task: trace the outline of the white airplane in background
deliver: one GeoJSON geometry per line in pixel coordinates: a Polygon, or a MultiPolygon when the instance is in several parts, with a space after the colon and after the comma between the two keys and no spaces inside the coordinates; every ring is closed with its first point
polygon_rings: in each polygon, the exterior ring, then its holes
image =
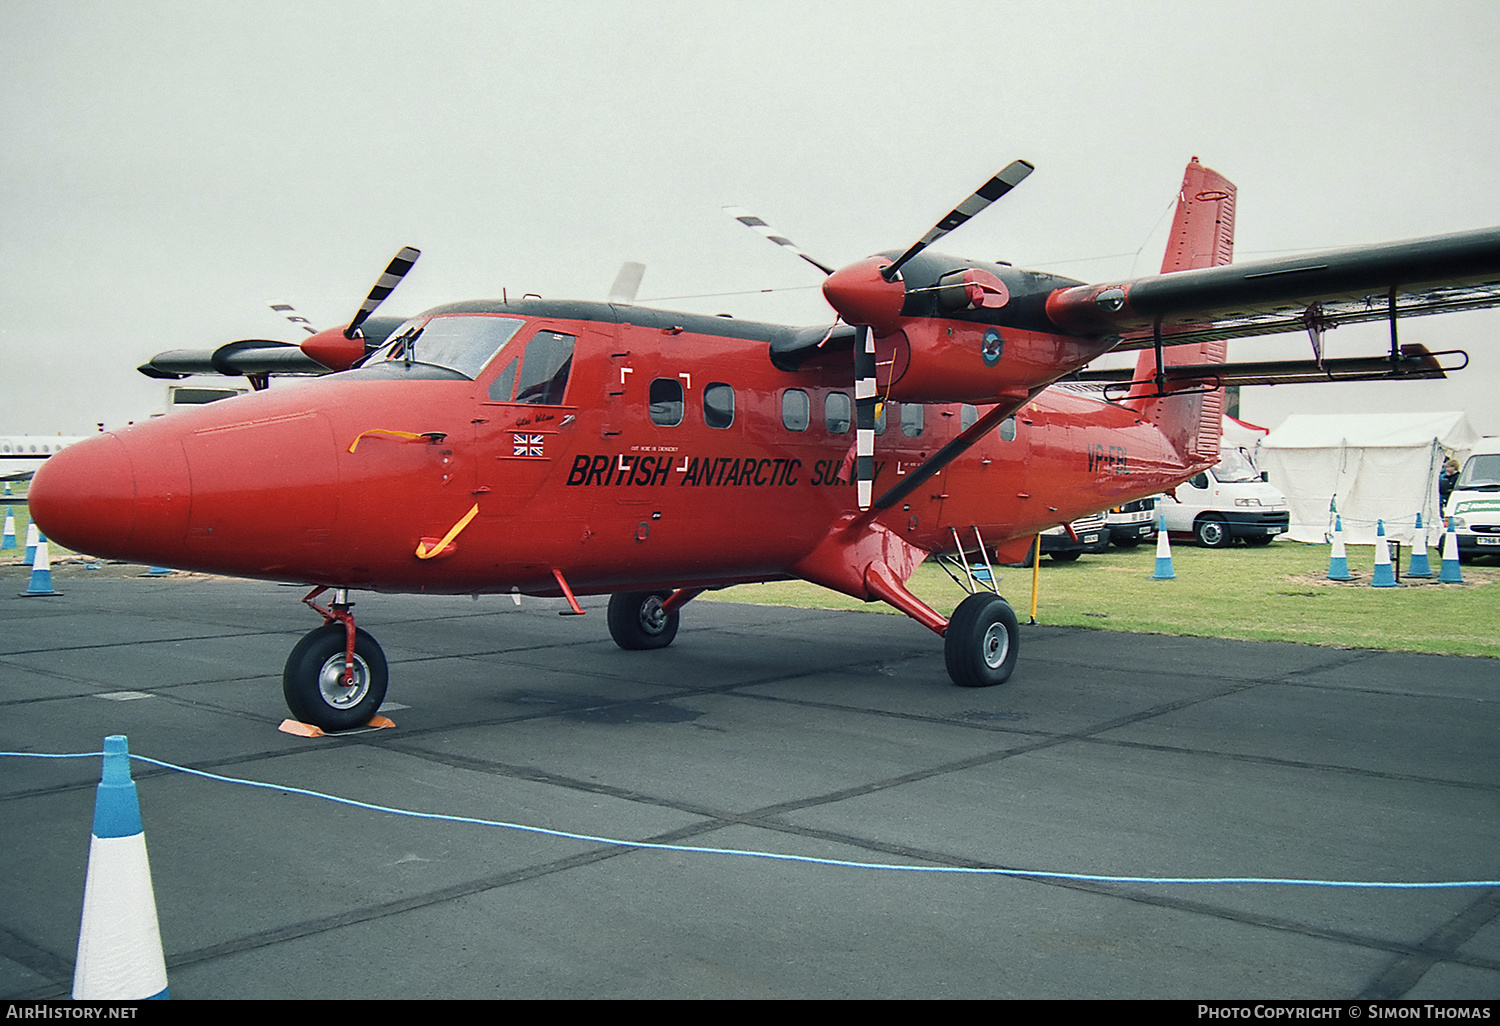
{"type": "Polygon", "coordinates": [[[28,480],[46,459],[69,445],[82,440],[89,436],[35,435],[0,436],[0,480],[9,481],[28,480]]]}

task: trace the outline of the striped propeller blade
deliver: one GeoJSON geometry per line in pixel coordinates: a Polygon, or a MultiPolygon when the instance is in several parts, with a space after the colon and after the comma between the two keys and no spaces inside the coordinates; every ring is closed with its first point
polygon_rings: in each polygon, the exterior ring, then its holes
{"type": "Polygon", "coordinates": [[[371,291],[344,332],[345,337],[353,339],[365,321],[395,288],[415,263],[420,254],[418,249],[404,246],[392,260],[371,291]]]}
{"type": "Polygon", "coordinates": [[[760,234],[769,240],[789,250],[794,254],[828,275],[834,274],[834,269],[815,259],[802,250],[788,238],[780,234],[759,217],[739,207],[726,206],[722,209],[731,217],[760,234]]]}
{"type": "Polygon", "coordinates": [[[874,473],[874,433],[877,402],[875,331],[869,326],[859,326],[854,347],[855,367],[856,445],[855,476],[858,506],[862,512],[871,507],[874,473]]]}
{"type": "Polygon", "coordinates": [[[291,304],[275,302],[269,304],[271,310],[285,317],[288,322],[310,334],[317,334],[318,329],[314,327],[308,319],[300,315],[291,304]]]}
{"type": "Polygon", "coordinates": [[[956,207],[931,230],[887,268],[882,272],[887,281],[891,281],[906,262],[932,243],[966,222],[1012,189],[1027,177],[1034,169],[1033,165],[1023,160],[1016,160],[988,181],[967,199],[956,207]]]}

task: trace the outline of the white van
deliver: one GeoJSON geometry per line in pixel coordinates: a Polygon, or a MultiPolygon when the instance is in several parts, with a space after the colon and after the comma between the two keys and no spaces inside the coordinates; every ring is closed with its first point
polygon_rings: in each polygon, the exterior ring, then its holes
{"type": "Polygon", "coordinates": [[[1460,562],[1465,562],[1477,555],[1500,555],[1500,437],[1489,437],[1479,441],[1466,461],[1454,486],[1445,511],[1455,532],[1460,562]]]}
{"type": "Polygon", "coordinates": [[[1285,496],[1266,481],[1239,449],[1223,449],[1219,463],[1208,471],[1200,473],[1160,499],[1155,509],[1169,533],[1191,533],[1201,545],[1213,548],[1227,547],[1237,537],[1249,545],[1264,545],[1289,529],[1289,508],[1285,496]]]}

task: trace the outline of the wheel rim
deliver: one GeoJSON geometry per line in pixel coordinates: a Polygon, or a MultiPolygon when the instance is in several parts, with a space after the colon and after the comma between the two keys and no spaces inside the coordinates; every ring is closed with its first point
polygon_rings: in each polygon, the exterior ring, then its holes
{"type": "Polygon", "coordinates": [[[658,596],[651,596],[642,603],[639,614],[639,622],[642,629],[647,635],[659,635],[666,627],[668,615],[663,608],[662,599],[658,596]]]}
{"type": "Polygon", "coordinates": [[[355,707],[366,697],[370,688],[370,674],[368,665],[362,656],[356,653],[353,660],[354,666],[353,682],[349,685],[344,685],[345,657],[342,651],[326,660],[319,672],[318,680],[319,692],[324,703],[334,709],[345,710],[355,707]]]}
{"type": "Polygon", "coordinates": [[[985,663],[992,670],[1000,667],[1005,661],[1009,648],[1009,634],[1004,624],[998,622],[991,625],[986,632],[982,641],[982,652],[985,663]]]}

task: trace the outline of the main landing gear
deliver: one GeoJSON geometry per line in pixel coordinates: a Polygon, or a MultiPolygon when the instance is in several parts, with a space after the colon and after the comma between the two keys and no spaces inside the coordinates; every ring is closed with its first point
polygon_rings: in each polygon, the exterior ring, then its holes
{"type": "MultiPolygon", "coordinates": [[[[991,591],[978,591],[965,598],[947,621],[901,585],[878,574],[869,581],[880,597],[943,637],[946,667],[953,682],[964,687],[986,687],[1004,683],[1011,676],[1019,655],[1020,635],[1017,617],[1006,599],[991,591]]],[[[679,608],[700,591],[685,590],[676,592],[658,591],[616,593],[610,597],[607,620],[611,636],[620,648],[628,650],[661,649],[671,644],[679,627],[679,608]]]]}
{"type": "Polygon", "coordinates": [[[944,633],[945,660],[950,677],[958,686],[983,687],[1004,683],[1012,674],[1019,652],[1019,630],[1017,617],[1008,602],[997,594],[978,592],[964,599],[955,610],[944,633]]]}
{"type": "Polygon", "coordinates": [[[671,592],[623,592],[611,595],[607,613],[607,623],[612,638],[620,648],[628,650],[647,650],[663,648],[671,644],[678,630],[680,617],[676,608],[668,609],[666,604],[672,597],[671,592]]]}
{"type": "Polygon", "coordinates": [[[325,608],[313,600],[328,588],[315,588],[302,601],[325,617],[324,625],[308,633],[296,645],[287,659],[283,676],[283,695],[291,712],[297,719],[329,731],[347,730],[370,723],[385,698],[388,681],[388,665],[382,649],[369,633],[355,626],[346,589],[335,589],[335,601],[325,608]]]}

